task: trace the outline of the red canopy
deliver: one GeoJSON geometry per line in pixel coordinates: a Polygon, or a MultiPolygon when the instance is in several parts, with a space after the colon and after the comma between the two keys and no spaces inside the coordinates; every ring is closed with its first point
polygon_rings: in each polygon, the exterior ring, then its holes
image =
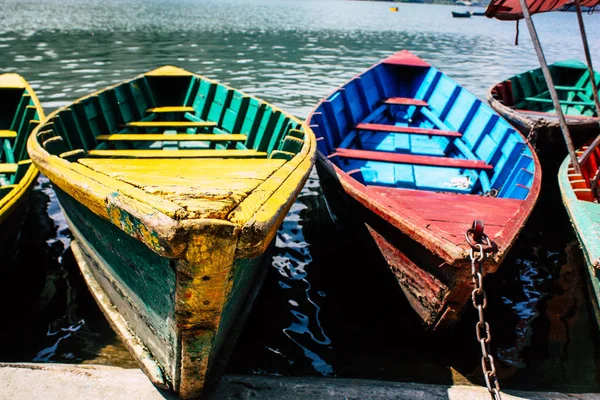
{"type": "MultiPolygon", "coordinates": [[[[496,18],[502,20],[513,20],[522,19],[523,17],[522,11],[519,0],[491,0],[491,1],[486,10],[485,15],[490,18],[496,18]]],[[[526,0],[531,15],[532,14],[557,10],[566,5],[573,4],[573,0],[526,0]]],[[[580,0],[580,5],[583,7],[594,7],[600,3],[600,0],[580,0]]]]}

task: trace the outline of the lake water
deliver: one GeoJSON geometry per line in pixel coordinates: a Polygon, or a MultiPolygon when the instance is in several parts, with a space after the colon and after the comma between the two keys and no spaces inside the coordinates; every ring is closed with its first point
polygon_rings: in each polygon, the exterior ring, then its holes
{"type": "MultiPolygon", "coordinates": [[[[515,24],[479,17],[452,19],[449,6],[398,4],[400,12],[389,12],[390,2],[283,0],[176,0],[116,1],[0,0],[3,16],[0,31],[0,72],[18,71],[33,85],[47,113],[95,90],[168,63],[213,78],[264,99],[304,119],[316,102],[349,78],[397,50],[410,49],[483,99],[488,88],[500,80],[538,65],[525,25],[521,24],[520,46],[514,46],[515,24]]],[[[412,312],[372,243],[333,223],[314,173],[278,232],[274,257],[268,261],[270,270],[228,370],[238,373],[356,377],[436,383],[466,382],[481,383],[479,347],[474,337],[475,313],[470,310],[451,336],[430,338],[421,334],[412,312]]],[[[546,175],[543,198],[501,271],[486,281],[490,303],[489,319],[503,387],[541,390],[596,391],[600,390],[598,335],[586,302],[581,254],[557,194],[555,177],[546,175]]],[[[41,177],[35,190],[18,251],[0,260],[6,274],[0,287],[3,321],[0,333],[0,361],[23,361],[102,363],[135,368],[135,364],[113,333],[87,291],[69,249],[70,235],[47,179],[41,177]]],[[[575,13],[554,13],[534,18],[549,61],[583,57],[575,13]]],[[[600,55],[600,16],[585,16],[593,58],[600,55]]]]}

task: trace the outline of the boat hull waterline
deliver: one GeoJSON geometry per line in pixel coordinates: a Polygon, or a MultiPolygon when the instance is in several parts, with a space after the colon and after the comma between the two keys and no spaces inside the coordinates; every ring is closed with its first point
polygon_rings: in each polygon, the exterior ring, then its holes
{"type": "Polygon", "coordinates": [[[185,399],[200,395],[207,381],[218,377],[224,367],[266,270],[262,261],[279,225],[301,189],[314,163],[315,145],[313,133],[300,121],[269,104],[211,80],[174,67],[163,67],[85,97],[51,114],[46,122],[33,132],[28,143],[34,162],[51,181],[74,236],[73,252],[93,295],[110,322],[153,383],[175,391],[185,399]]]}

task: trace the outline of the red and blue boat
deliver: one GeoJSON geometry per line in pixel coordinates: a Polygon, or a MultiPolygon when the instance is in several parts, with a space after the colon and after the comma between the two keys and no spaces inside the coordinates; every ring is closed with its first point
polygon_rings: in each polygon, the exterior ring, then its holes
{"type": "Polygon", "coordinates": [[[393,274],[426,328],[439,330],[450,326],[460,318],[462,308],[471,296],[472,284],[470,250],[466,235],[474,220],[484,220],[485,231],[496,250],[486,261],[485,273],[495,272],[512,246],[532,210],[540,192],[541,172],[537,156],[525,138],[486,104],[425,61],[407,51],[401,51],[385,59],[349,81],[320,102],[307,119],[317,138],[318,154],[317,167],[328,202],[338,205],[337,211],[346,210],[358,221],[364,224],[385,258],[393,274]]]}

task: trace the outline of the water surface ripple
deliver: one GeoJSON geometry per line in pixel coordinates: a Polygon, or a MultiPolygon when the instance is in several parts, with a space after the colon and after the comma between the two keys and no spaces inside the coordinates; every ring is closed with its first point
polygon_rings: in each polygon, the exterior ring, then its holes
{"type": "MultiPolygon", "coordinates": [[[[389,13],[389,3],[329,0],[86,0],[0,0],[3,15],[0,31],[0,72],[19,72],[33,85],[47,113],[84,95],[167,63],[213,78],[264,99],[304,119],[317,101],[348,79],[397,50],[408,49],[427,60],[482,99],[489,87],[502,79],[538,65],[524,25],[518,46],[514,46],[515,24],[475,16],[467,21],[450,18],[452,7],[402,3],[398,13],[389,13]]],[[[478,347],[474,337],[474,313],[470,309],[455,332],[445,337],[425,337],[380,255],[361,229],[350,229],[333,221],[314,173],[279,229],[273,256],[266,261],[269,272],[231,362],[230,372],[355,377],[436,383],[473,382],[481,384],[478,347]]],[[[592,391],[600,389],[598,374],[598,337],[586,306],[581,256],[556,191],[547,193],[514,249],[497,275],[489,280],[490,318],[504,388],[592,391]]],[[[41,177],[34,191],[19,247],[2,262],[7,275],[0,289],[0,301],[7,309],[0,334],[0,361],[78,362],[136,366],[97,308],[85,286],[69,248],[70,235],[48,181],[41,177]]],[[[574,13],[553,13],[534,18],[549,61],[583,57],[574,13]]],[[[585,16],[593,58],[600,56],[600,24],[597,15],[585,16]]],[[[557,185],[552,175],[545,185],[557,185]]]]}

